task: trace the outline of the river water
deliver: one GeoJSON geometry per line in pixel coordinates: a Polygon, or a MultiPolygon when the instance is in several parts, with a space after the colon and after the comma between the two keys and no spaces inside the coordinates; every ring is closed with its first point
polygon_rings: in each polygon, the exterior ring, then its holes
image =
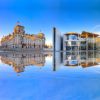
{"type": "Polygon", "coordinates": [[[0,96],[0,100],[100,100],[100,52],[88,51],[90,52],[55,52],[57,53],[49,52],[26,52],[22,53],[16,52],[1,52],[0,55],[0,91],[1,89],[0,96]]]}

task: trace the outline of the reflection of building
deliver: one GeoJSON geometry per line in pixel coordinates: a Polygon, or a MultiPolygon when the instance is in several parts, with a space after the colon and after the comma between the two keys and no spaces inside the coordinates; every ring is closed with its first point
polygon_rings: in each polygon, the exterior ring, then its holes
{"type": "Polygon", "coordinates": [[[27,34],[26,34],[24,30],[24,26],[18,25],[16,27],[15,25],[14,32],[13,33],[8,35],[8,36],[3,37],[1,40],[1,45],[4,50],[10,50],[8,49],[12,50],[11,49],[15,50],[20,49],[26,49],[24,50],[28,49],[37,50],[42,50],[44,48],[45,42],[45,38],[44,34],[40,32],[40,33],[36,35],[32,34],[33,35],[27,34]]]}
{"type": "Polygon", "coordinates": [[[99,35],[92,33],[83,31],[82,34],[80,34],[72,32],[64,34],[63,39],[63,49],[64,51],[69,50],[94,50],[98,49],[98,48],[100,45],[97,44],[100,43],[100,41],[97,42],[98,39],[99,41],[100,38],[98,38],[99,35]]]}
{"type": "Polygon", "coordinates": [[[100,63],[100,54],[95,52],[79,52],[81,53],[77,52],[68,53],[70,52],[64,52],[63,57],[63,62],[65,66],[74,66],[72,67],[77,66],[82,66],[83,68],[87,67],[91,67],[97,65],[99,65],[100,63]]]}
{"type": "Polygon", "coordinates": [[[55,71],[60,67],[62,59],[62,53],[58,52],[53,52],[53,71],[55,71]]]}
{"type": "Polygon", "coordinates": [[[13,66],[13,67],[15,71],[15,72],[19,73],[24,71],[25,67],[28,66],[32,65],[39,66],[39,67],[44,66],[45,62],[45,55],[42,53],[22,53],[24,54],[20,53],[15,53],[7,54],[9,53],[5,53],[1,55],[1,61],[6,64],[13,66]]]}

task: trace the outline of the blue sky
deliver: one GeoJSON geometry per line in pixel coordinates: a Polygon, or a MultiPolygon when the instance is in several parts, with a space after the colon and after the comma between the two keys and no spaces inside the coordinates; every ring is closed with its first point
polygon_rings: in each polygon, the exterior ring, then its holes
{"type": "MultiPolygon", "coordinates": [[[[51,41],[52,41],[52,27],[56,26],[58,30],[63,33],[71,31],[78,32],[80,32],[84,30],[89,31],[93,31],[93,28],[98,25],[100,25],[100,9],[99,4],[100,6],[100,1],[98,0],[0,0],[0,37],[2,37],[2,36],[12,32],[14,27],[15,26],[17,21],[20,21],[21,24],[25,26],[25,29],[27,33],[32,33],[36,34],[37,33],[41,30],[45,33],[48,42],[51,41]]],[[[99,27],[97,30],[99,31],[99,27]]]]}

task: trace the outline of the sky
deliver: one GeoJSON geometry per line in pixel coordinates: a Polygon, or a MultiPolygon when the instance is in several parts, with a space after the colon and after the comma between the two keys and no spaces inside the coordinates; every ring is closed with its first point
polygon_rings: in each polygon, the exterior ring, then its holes
{"type": "Polygon", "coordinates": [[[99,32],[100,24],[100,9],[99,4],[100,6],[100,1],[98,0],[0,0],[0,37],[1,37],[13,32],[13,29],[16,24],[17,21],[20,21],[20,24],[26,27],[25,28],[26,33],[35,34],[36,34],[41,31],[45,34],[46,38],[46,42],[50,43],[51,41],[52,43],[52,28],[54,27],[58,28],[56,29],[63,34],[67,32],[77,32],[81,33],[83,30],[92,32],[97,31],[99,32]]]}

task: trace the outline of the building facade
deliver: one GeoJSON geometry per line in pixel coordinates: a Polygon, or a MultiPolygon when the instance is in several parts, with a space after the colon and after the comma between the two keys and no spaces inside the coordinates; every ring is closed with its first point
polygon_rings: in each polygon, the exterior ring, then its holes
{"type": "Polygon", "coordinates": [[[60,51],[61,49],[61,32],[57,30],[58,29],[54,27],[53,30],[53,51],[55,52],[56,51],[60,51]]]}
{"type": "Polygon", "coordinates": [[[99,46],[100,40],[99,35],[92,33],[83,31],[81,34],[76,33],[72,32],[71,32],[64,34],[63,39],[63,49],[64,51],[73,50],[77,51],[78,50],[99,50],[100,46],[100,44],[99,46]]]}
{"type": "Polygon", "coordinates": [[[3,49],[10,50],[8,49],[12,50],[11,49],[15,50],[19,49],[23,49],[28,50],[26,49],[30,50],[28,49],[35,50],[43,50],[45,43],[45,37],[43,33],[41,33],[41,32],[36,35],[34,34],[26,34],[24,28],[24,26],[18,25],[16,26],[15,27],[13,33],[3,37],[1,40],[1,46],[3,49]]]}

